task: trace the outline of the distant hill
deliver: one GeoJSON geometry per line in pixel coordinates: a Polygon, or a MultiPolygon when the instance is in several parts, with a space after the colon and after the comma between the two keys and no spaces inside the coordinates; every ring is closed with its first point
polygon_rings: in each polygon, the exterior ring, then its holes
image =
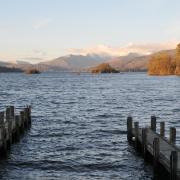
{"type": "Polygon", "coordinates": [[[149,60],[155,54],[163,52],[165,52],[171,56],[173,57],[175,54],[175,50],[167,50],[159,52],[149,55],[143,55],[143,56],[136,53],[131,53],[126,56],[115,57],[105,56],[101,56],[96,54],[80,55],[73,55],[63,56],[46,62],[42,62],[37,64],[32,64],[22,61],[18,61],[15,63],[11,63],[1,62],[0,60],[0,66],[4,67],[22,69],[20,70],[26,71],[30,69],[36,69],[40,71],[85,71],[87,72],[91,68],[103,63],[108,63],[113,68],[118,70],[119,71],[147,71],[149,60]]]}
{"type": "Polygon", "coordinates": [[[147,71],[148,67],[148,65],[150,58],[156,54],[164,52],[168,54],[173,57],[175,54],[175,50],[165,50],[149,55],[143,55],[145,56],[136,55],[135,57],[131,56],[125,56],[117,57],[107,62],[113,67],[120,71],[147,71]]]}
{"type": "Polygon", "coordinates": [[[49,69],[52,70],[59,70],[76,71],[81,71],[93,66],[97,65],[105,61],[110,57],[104,57],[92,54],[92,55],[89,54],[85,56],[81,55],[70,55],[57,58],[53,60],[41,63],[38,65],[44,65],[49,66],[49,69]]]}
{"type": "Polygon", "coordinates": [[[9,72],[7,73],[12,72],[24,72],[20,69],[16,68],[12,68],[0,66],[0,73],[5,73],[9,72]]]}

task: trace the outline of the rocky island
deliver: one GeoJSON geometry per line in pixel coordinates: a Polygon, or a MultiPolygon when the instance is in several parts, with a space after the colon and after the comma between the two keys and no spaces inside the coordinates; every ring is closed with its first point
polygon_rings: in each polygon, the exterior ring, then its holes
{"type": "Polygon", "coordinates": [[[24,72],[27,74],[40,74],[40,71],[36,69],[29,69],[24,72]]]}
{"type": "Polygon", "coordinates": [[[91,70],[91,73],[118,73],[118,71],[112,67],[107,63],[103,63],[99,65],[95,67],[94,66],[91,70]]]}

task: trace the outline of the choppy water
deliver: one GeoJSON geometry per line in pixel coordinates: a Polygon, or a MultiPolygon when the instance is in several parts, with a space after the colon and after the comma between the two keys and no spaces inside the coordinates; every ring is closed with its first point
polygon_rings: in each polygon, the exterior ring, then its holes
{"type": "Polygon", "coordinates": [[[178,144],[180,140],[180,78],[174,76],[162,77],[149,77],[145,74],[141,73],[110,74],[100,75],[83,74],[79,75],[68,73],[42,73],[44,74],[30,76],[22,74],[0,74],[0,103],[1,109],[7,105],[14,104],[18,107],[28,104],[32,104],[32,127],[18,143],[13,145],[11,151],[6,159],[0,160],[0,179],[71,179],[76,180],[93,179],[121,179],[126,180],[151,179],[152,175],[152,171],[151,166],[145,165],[142,158],[136,155],[132,147],[129,146],[126,140],[126,118],[130,114],[143,125],[148,124],[152,114],[158,116],[158,121],[163,120],[167,122],[167,126],[176,126],[178,131],[178,144]]]}

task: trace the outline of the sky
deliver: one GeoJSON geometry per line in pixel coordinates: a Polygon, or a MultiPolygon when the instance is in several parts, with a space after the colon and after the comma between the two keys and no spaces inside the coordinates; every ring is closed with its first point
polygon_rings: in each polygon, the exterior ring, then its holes
{"type": "Polygon", "coordinates": [[[156,50],[175,48],[176,44],[180,41],[180,13],[179,9],[180,5],[180,0],[0,0],[0,60],[8,61],[23,60],[35,63],[40,61],[44,61],[68,54],[105,53],[113,55],[124,55],[132,51],[135,51],[146,54],[150,53],[156,50]]]}

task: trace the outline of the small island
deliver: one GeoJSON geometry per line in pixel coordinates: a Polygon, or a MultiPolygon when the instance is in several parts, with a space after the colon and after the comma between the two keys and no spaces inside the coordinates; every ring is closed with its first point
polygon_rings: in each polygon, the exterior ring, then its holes
{"type": "Polygon", "coordinates": [[[27,74],[40,74],[41,72],[39,70],[35,69],[29,69],[24,72],[27,74]]]}
{"type": "Polygon", "coordinates": [[[95,67],[94,66],[91,70],[91,73],[118,73],[118,71],[112,67],[107,63],[103,63],[99,65],[95,67]]]}

